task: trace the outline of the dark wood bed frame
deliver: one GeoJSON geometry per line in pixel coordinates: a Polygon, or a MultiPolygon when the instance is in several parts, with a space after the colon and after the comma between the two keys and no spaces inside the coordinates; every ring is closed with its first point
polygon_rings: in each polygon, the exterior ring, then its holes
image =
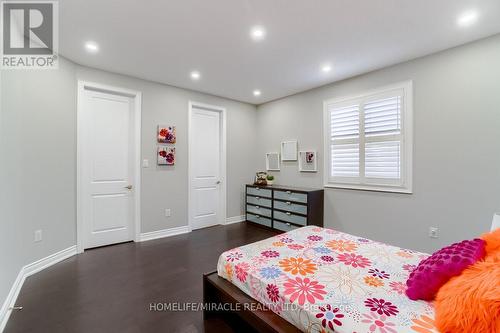
{"type": "Polygon", "coordinates": [[[204,304],[231,304],[233,309],[239,304],[239,311],[215,311],[205,308],[203,315],[205,323],[210,320],[216,318],[223,321],[237,332],[266,332],[281,333],[300,332],[300,330],[270,310],[264,309],[261,304],[243,292],[228,281],[218,276],[217,271],[209,273],[203,274],[203,300],[204,304]],[[250,311],[253,308],[258,310],[250,311]]]}

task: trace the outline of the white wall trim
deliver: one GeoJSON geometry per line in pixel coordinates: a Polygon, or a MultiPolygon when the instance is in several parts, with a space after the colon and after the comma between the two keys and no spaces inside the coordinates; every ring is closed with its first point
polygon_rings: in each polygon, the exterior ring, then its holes
{"type": "Polygon", "coordinates": [[[157,239],[188,233],[190,232],[190,230],[188,226],[180,226],[182,227],[177,227],[150,232],[142,233],[140,235],[139,241],[144,242],[142,241],[147,241],[157,239]]]}
{"type": "Polygon", "coordinates": [[[246,220],[246,216],[245,215],[241,215],[239,216],[235,216],[226,218],[226,225],[235,223],[244,222],[246,220]]]}
{"type": "Polygon", "coordinates": [[[55,253],[22,267],[18,275],[11,288],[11,289],[0,310],[0,333],[4,330],[8,320],[12,311],[10,308],[15,305],[17,298],[26,278],[51,266],[57,263],[77,254],[77,247],[75,245],[55,253]]]}
{"type": "Polygon", "coordinates": [[[81,183],[82,179],[81,172],[81,168],[82,158],[81,153],[83,146],[81,134],[82,132],[81,124],[82,120],[83,101],[85,89],[95,90],[125,95],[134,98],[134,140],[135,144],[134,155],[135,166],[134,175],[134,217],[135,221],[134,226],[134,241],[140,241],[141,221],[141,173],[142,169],[141,160],[141,141],[142,101],[142,93],[139,91],[92,82],[78,80],[77,89],[77,253],[83,253],[84,249],[84,242],[83,240],[84,232],[82,212],[81,183]]]}
{"type": "Polygon", "coordinates": [[[221,177],[222,186],[220,208],[221,215],[218,221],[220,225],[226,224],[227,210],[227,171],[226,167],[227,159],[227,123],[226,108],[192,101],[188,101],[188,227],[191,232],[192,229],[192,221],[193,217],[192,210],[192,191],[191,180],[193,172],[191,158],[192,134],[192,120],[193,108],[197,107],[220,113],[222,118],[221,123],[222,136],[221,141],[221,159],[220,163],[221,171],[221,177]]]}

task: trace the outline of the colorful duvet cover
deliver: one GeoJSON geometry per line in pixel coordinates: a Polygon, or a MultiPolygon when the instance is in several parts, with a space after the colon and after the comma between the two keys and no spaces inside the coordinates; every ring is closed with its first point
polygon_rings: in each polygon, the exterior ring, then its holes
{"type": "Polygon", "coordinates": [[[429,255],[400,248],[339,232],[334,230],[308,226],[261,241],[224,252],[220,257],[218,263],[218,274],[304,332],[316,332],[363,333],[368,332],[391,333],[433,333],[437,332],[433,324],[434,312],[432,304],[424,301],[412,301],[405,294],[407,277],[420,261],[429,255]]]}

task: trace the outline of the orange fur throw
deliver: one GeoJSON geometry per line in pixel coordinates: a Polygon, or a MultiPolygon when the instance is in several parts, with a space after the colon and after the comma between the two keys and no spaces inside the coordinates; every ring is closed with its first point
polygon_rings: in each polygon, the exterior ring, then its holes
{"type": "Polygon", "coordinates": [[[495,231],[481,236],[487,243],[486,248],[487,254],[485,259],[474,264],[465,270],[458,276],[451,279],[441,287],[437,295],[435,304],[436,316],[436,326],[441,333],[500,333],[500,228],[495,231]]]}
{"type": "Polygon", "coordinates": [[[481,237],[486,243],[486,248],[485,246],[486,253],[487,255],[492,254],[494,253],[492,252],[500,251],[500,228],[497,228],[497,229],[491,232],[483,234],[481,237]]]}

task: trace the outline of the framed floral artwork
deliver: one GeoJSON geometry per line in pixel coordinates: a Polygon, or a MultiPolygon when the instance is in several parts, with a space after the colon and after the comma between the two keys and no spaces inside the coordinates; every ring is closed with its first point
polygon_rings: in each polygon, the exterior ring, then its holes
{"type": "Polygon", "coordinates": [[[174,165],[175,163],[175,147],[158,147],[158,152],[157,157],[158,165],[174,165]]]}
{"type": "Polygon", "coordinates": [[[158,126],[157,139],[159,143],[162,143],[175,144],[176,142],[176,127],[174,126],[166,126],[160,125],[158,126]]]}

